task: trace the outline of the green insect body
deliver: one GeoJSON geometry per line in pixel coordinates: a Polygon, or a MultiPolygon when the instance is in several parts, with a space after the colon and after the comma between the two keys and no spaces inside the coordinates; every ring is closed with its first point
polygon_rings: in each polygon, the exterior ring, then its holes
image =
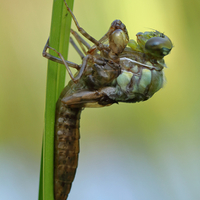
{"type": "MultiPolygon", "coordinates": [[[[148,99],[163,86],[164,79],[163,72],[162,70],[157,70],[154,68],[149,68],[145,66],[140,66],[136,65],[129,70],[123,70],[119,77],[117,79],[117,84],[116,88],[118,91],[118,96],[116,99],[119,101],[125,101],[123,100],[130,102],[143,101],[148,99]]],[[[122,61],[121,66],[126,65],[122,61]]],[[[145,63],[150,65],[150,63],[145,63]]]]}

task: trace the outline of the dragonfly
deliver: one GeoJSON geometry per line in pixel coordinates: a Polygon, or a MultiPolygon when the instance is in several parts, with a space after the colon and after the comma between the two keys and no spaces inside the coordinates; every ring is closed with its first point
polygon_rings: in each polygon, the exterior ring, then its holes
{"type": "Polygon", "coordinates": [[[51,47],[48,39],[43,51],[43,56],[50,60],[59,63],[64,64],[71,78],[69,82],[62,92],[56,104],[55,123],[54,148],[54,194],[55,200],[66,200],[70,191],[72,183],[74,179],[78,163],[79,145],[80,131],[79,133],[80,121],[80,116],[83,109],[89,107],[95,108],[100,107],[109,106],[115,103],[123,102],[132,103],[149,100],[157,91],[163,87],[164,81],[164,74],[163,70],[166,66],[163,58],[170,53],[173,46],[171,40],[165,35],[157,30],[144,32],[140,32],[136,34],[136,40],[129,40],[128,32],[125,25],[119,20],[113,21],[109,29],[101,39],[97,40],[87,33],[79,24],[74,15],[64,0],[65,5],[73,20],[81,36],[75,31],[71,29],[71,33],[78,43],[80,47],[77,46],[71,37],[70,42],[82,59],[81,65],[65,60],[61,53],[51,47]],[[57,53],[58,57],[53,56],[46,51],[50,48],[57,53]],[[70,67],[78,69],[74,76],[71,71],[70,67]],[[82,38],[84,37],[93,43],[92,47],[82,38]]]}

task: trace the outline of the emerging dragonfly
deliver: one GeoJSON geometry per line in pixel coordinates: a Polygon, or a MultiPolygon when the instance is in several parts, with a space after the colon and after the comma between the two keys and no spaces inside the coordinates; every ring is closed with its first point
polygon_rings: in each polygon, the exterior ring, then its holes
{"type": "Polygon", "coordinates": [[[169,38],[162,33],[155,31],[140,33],[137,34],[137,42],[129,39],[128,33],[124,24],[119,20],[113,21],[107,33],[99,40],[93,39],[84,29],[80,27],[75,17],[65,1],[64,2],[76,25],[80,33],[94,44],[92,47],[81,37],[75,31],[70,30],[78,42],[84,53],[84,55],[71,39],[72,44],[82,58],[82,64],[78,65],[74,63],[65,60],[62,55],[50,46],[48,40],[43,51],[43,56],[53,61],[64,64],[72,80],[68,84],[62,92],[57,102],[56,108],[55,129],[54,168],[54,190],[55,200],[64,200],[68,197],[75,174],[78,162],[79,144],[79,123],[81,111],[86,107],[102,107],[111,105],[120,102],[134,102],[144,101],[148,99],[163,86],[164,75],[163,70],[166,66],[163,57],[169,54],[172,48],[172,44],[169,38]],[[55,57],[46,52],[48,48],[56,52],[60,58],[55,57]],[[74,77],[69,67],[76,68],[78,71],[74,77]]]}

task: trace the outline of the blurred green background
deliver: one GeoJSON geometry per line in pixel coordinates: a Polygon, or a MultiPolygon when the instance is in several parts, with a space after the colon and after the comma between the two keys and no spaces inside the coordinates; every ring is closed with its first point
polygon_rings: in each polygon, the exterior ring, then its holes
{"type": "MultiPolygon", "coordinates": [[[[164,32],[172,41],[175,46],[165,60],[168,67],[165,71],[167,82],[164,88],[157,93],[149,101],[133,104],[122,104],[100,109],[85,109],[82,114],[81,121],[81,150],[78,171],[68,200],[80,199],[90,200],[200,200],[200,156],[200,133],[200,106],[199,77],[200,69],[199,64],[200,28],[199,24],[200,14],[200,0],[170,0],[166,1],[154,0],[143,0],[139,1],[131,0],[84,0],[75,0],[74,13],[80,25],[95,38],[99,39],[105,34],[113,20],[120,19],[128,29],[130,38],[134,39],[137,32],[149,30],[151,28],[164,32]]],[[[41,54],[49,34],[52,8],[52,0],[20,1],[1,1],[0,14],[0,71],[0,165],[0,199],[4,200],[36,200],[38,195],[39,172],[44,116],[45,92],[47,61],[41,54]]],[[[75,51],[70,46],[69,60],[77,63],[81,62],[75,51]]]]}

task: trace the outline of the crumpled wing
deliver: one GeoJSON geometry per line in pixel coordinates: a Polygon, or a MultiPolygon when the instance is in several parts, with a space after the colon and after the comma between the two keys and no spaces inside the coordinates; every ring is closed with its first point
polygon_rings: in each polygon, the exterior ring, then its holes
{"type": "Polygon", "coordinates": [[[118,103],[114,100],[109,98],[108,96],[115,91],[115,88],[111,87],[106,87],[99,90],[91,91],[78,91],[69,96],[65,96],[60,100],[65,104],[75,107],[102,107],[111,105],[114,103],[118,103]]]}

